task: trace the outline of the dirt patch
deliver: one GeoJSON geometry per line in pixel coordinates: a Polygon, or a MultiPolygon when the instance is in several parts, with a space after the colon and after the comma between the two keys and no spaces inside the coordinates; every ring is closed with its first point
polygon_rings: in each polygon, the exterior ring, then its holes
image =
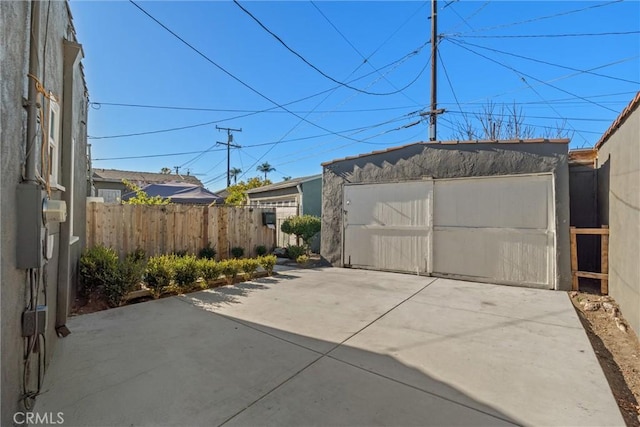
{"type": "Polygon", "coordinates": [[[627,426],[640,427],[640,345],[636,333],[630,328],[620,312],[618,304],[609,296],[602,296],[589,292],[579,292],[571,291],[570,296],[573,304],[586,331],[596,355],[612,390],[627,426]]]}

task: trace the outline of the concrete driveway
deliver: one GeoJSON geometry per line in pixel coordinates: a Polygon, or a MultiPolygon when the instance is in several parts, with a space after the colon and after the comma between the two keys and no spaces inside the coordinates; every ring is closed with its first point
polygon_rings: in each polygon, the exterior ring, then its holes
{"type": "Polygon", "coordinates": [[[134,426],[145,425],[368,425],[625,425],[581,324],[565,293],[370,271],[328,268],[312,270],[290,270],[272,278],[75,317],[68,324],[73,334],[59,341],[35,411],[64,413],[64,425],[134,426]]]}

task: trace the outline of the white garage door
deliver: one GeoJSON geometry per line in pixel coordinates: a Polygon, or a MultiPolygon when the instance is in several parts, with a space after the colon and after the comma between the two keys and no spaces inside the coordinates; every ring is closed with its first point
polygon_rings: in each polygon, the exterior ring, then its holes
{"type": "Polygon", "coordinates": [[[348,185],[344,186],[344,264],[358,267],[417,273],[427,273],[430,269],[431,202],[433,193],[433,180],[424,180],[411,182],[378,184],[348,185]]]}
{"type": "Polygon", "coordinates": [[[472,280],[547,288],[555,288],[555,210],[552,174],[525,175],[428,180],[399,183],[348,185],[344,187],[344,237],[343,264],[355,267],[449,276],[472,280]]]}
{"type": "Polygon", "coordinates": [[[548,174],[494,177],[436,180],[434,193],[433,272],[507,284],[520,284],[538,287],[553,288],[555,283],[555,213],[553,193],[553,176],[548,174]]]}

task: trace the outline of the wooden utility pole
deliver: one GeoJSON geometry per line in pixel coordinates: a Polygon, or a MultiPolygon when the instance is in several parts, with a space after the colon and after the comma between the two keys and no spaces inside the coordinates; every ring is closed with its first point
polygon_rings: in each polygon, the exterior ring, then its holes
{"type": "Polygon", "coordinates": [[[436,108],[437,110],[437,46],[438,42],[437,33],[437,0],[432,0],[431,23],[432,23],[431,40],[431,94],[430,117],[430,122],[429,141],[436,141],[437,135],[436,131],[437,115],[436,108]]]}
{"type": "Polygon", "coordinates": [[[227,189],[230,185],[230,149],[232,146],[238,148],[242,147],[233,143],[233,136],[232,132],[242,132],[242,129],[224,128],[216,126],[216,130],[226,130],[228,137],[227,142],[215,142],[218,144],[227,146],[227,189]]]}

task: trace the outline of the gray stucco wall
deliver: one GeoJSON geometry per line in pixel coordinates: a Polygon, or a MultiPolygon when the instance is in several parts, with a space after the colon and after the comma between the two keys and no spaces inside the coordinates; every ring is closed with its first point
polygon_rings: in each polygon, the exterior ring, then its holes
{"type": "MultiPolygon", "coordinates": [[[[13,425],[13,413],[24,410],[21,404],[24,342],[22,336],[21,317],[28,300],[27,270],[17,268],[16,251],[18,238],[17,219],[20,214],[16,208],[17,186],[22,180],[22,168],[25,156],[27,114],[22,99],[27,97],[28,80],[30,16],[32,3],[25,1],[1,1],[0,6],[0,34],[3,42],[0,51],[1,114],[0,119],[0,158],[2,170],[2,180],[0,184],[1,248],[0,272],[1,303],[1,402],[0,425],[13,425]]],[[[45,66],[45,72],[41,80],[46,89],[52,91],[60,100],[61,113],[64,101],[63,96],[63,39],[74,39],[67,2],[41,2],[41,49],[44,41],[47,9],[49,16],[46,58],[40,57],[40,67],[45,66]]],[[[60,254],[60,225],[50,226],[49,233],[55,237],[53,256],[41,273],[48,283],[46,288],[48,312],[46,336],[47,346],[47,366],[55,348],[58,339],[55,332],[60,254]]],[[[75,160],[80,176],[76,177],[74,193],[86,191],[86,167],[85,162],[86,130],[78,124],[86,119],[86,109],[73,111],[74,117],[62,117],[62,121],[72,120],[77,147],[75,160]]],[[[83,194],[76,204],[74,223],[82,237],[73,256],[78,255],[84,236],[85,203],[83,194]]],[[[37,354],[33,359],[29,389],[36,388],[37,360],[37,354]]],[[[85,97],[84,83],[81,72],[76,68],[81,88],[80,99],[85,97]]],[[[64,192],[52,191],[51,199],[60,199],[64,197],[64,192]]],[[[60,137],[59,145],[69,143],[60,137]]],[[[61,168],[61,176],[69,172],[61,168]]],[[[44,303],[42,293],[39,302],[44,303]]]]}
{"type": "Polygon", "coordinates": [[[608,225],[610,230],[609,245],[609,292],[619,304],[623,315],[630,323],[636,334],[640,334],[640,132],[640,108],[636,108],[620,127],[598,150],[598,192],[600,221],[604,225],[608,225]]]}
{"type": "Polygon", "coordinates": [[[321,252],[324,260],[336,266],[342,266],[343,190],[344,183],[375,183],[419,179],[423,177],[446,178],[553,172],[555,177],[557,268],[557,282],[560,289],[569,289],[571,285],[569,223],[569,176],[567,159],[568,145],[560,143],[518,143],[514,144],[500,143],[476,143],[472,144],[418,144],[383,153],[369,155],[354,159],[343,160],[326,165],[323,171],[321,252]]]}

